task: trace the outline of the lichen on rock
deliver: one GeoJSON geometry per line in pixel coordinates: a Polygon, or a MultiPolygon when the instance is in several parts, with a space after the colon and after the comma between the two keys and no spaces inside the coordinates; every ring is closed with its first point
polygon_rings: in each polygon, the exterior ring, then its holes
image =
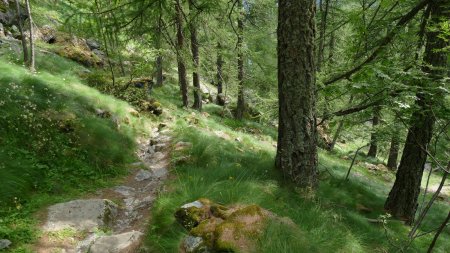
{"type": "Polygon", "coordinates": [[[183,252],[203,252],[205,246],[209,250],[205,252],[252,252],[256,250],[257,240],[263,233],[267,222],[271,219],[278,219],[274,214],[256,205],[237,205],[228,207],[214,203],[206,199],[202,199],[185,205],[178,209],[175,215],[179,223],[189,231],[189,235],[182,244],[183,252]],[[186,242],[193,238],[202,238],[201,248],[186,248],[185,245],[193,245],[186,242]]]}

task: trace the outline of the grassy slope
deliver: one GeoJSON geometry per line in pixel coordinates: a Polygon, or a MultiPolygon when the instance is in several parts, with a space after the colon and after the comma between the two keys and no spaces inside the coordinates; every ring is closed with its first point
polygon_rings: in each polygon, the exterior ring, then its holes
{"type": "MultiPolygon", "coordinates": [[[[240,123],[230,119],[223,119],[217,116],[221,109],[213,105],[206,106],[205,110],[210,116],[177,109],[172,103],[178,103],[176,87],[164,87],[155,94],[164,104],[172,105],[169,109],[176,120],[174,126],[177,141],[187,141],[193,143],[193,149],[185,153],[173,153],[174,177],[169,183],[170,191],[161,195],[153,209],[153,222],[151,226],[147,244],[151,252],[177,252],[181,240],[187,232],[175,222],[173,215],[176,207],[204,196],[222,204],[243,203],[255,203],[281,216],[290,217],[298,226],[298,231],[278,224],[270,224],[261,240],[259,252],[397,252],[403,244],[409,230],[398,221],[389,218],[386,225],[389,240],[382,225],[369,222],[367,218],[376,219],[383,215],[383,203],[392,184],[379,175],[372,174],[360,166],[356,166],[348,182],[343,182],[350,161],[341,159],[343,149],[340,154],[320,153],[321,184],[316,194],[296,190],[294,187],[283,182],[273,165],[275,152],[274,143],[275,129],[265,127],[252,122],[240,123]],[[223,131],[231,137],[228,141],[215,136],[214,131],[223,131]],[[369,212],[358,211],[358,204],[370,208],[369,212]],[[178,162],[187,156],[187,162],[178,162]],[[331,174],[325,172],[325,167],[331,174]]],[[[421,230],[428,231],[437,227],[444,219],[449,206],[440,202],[434,207],[421,230]]],[[[432,234],[418,238],[407,252],[424,252],[430,243],[432,234]]],[[[434,252],[447,252],[450,248],[450,235],[447,230],[441,237],[434,252]]]]}
{"type": "Polygon", "coordinates": [[[126,165],[136,160],[134,153],[135,139],[137,135],[145,132],[151,122],[146,118],[138,118],[129,114],[132,108],[125,102],[112,98],[84,85],[77,77],[77,73],[86,70],[77,64],[52,54],[44,54],[38,51],[37,63],[38,73],[34,75],[18,64],[18,56],[12,51],[2,48],[0,52],[0,138],[0,176],[1,180],[0,191],[0,238],[12,240],[14,247],[12,252],[28,252],[26,245],[36,239],[38,232],[36,228],[36,221],[32,214],[37,210],[49,204],[73,198],[113,183],[126,173],[126,165]],[[109,118],[98,117],[95,112],[96,108],[109,111],[113,116],[109,118]]]}

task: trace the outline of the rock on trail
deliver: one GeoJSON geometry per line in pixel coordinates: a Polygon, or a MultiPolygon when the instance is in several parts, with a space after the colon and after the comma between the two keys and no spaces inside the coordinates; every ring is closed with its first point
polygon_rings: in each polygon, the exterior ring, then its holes
{"type": "Polygon", "coordinates": [[[120,253],[137,252],[148,224],[150,209],[158,193],[162,190],[163,182],[168,176],[170,139],[168,130],[153,129],[153,138],[139,141],[139,147],[138,156],[141,161],[130,165],[132,172],[123,184],[108,189],[104,189],[86,199],[73,200],[65,203],[59,203],[48,208],[46,220],[42,226],[43,235],[34,248],[34,252],[43,253],[54,252],[77,253],[120,253]],[[62,234],[70,234],[63,238],[62,234]]]}

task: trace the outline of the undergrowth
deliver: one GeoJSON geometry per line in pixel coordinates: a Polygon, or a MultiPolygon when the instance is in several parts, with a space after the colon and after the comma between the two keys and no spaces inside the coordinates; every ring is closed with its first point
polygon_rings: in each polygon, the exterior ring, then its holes
{"type": "MultiPolygon", "coordinates": [[[[380,175],[370,173],[362,166],[356,165],[348,181],[343,180],[351,161],[342,159],[341,155],[321,151],[319,161],[321,183],[316,193],[300,190],[285,181],[274,167],[275,145],[275,136],[273,128],[250,122],[238,122],[231,119],[224,119],[219,116],[221,109],[214,105],[207,105],[204,113],[196,113],[189,110],[173,109],[171,114],[177,117],[173,126],[176,138],[173,142],[183,141],[193,143],[192,149],[173,153],[172,162],[173,179],[168,182],[168,191],[159,197],[153,208],[153,216],[147,240],[147,247],[150,252],[178,252],[182,239],[187,235],[187,231],[175,222],[174,213],[177,208],[186,203],[202,198],[207,198],[224,205],[240,203],[245,204],[257,204],[281,216],[291,218],[297,226],[295,230],[282,224],[268,224],[258,246],[258,252],[399,252],[407,243],[408,228],[398,221],[386,217],[382,206],[392,183],[380,175]]],[[[428,231],[436,228],[445,217],[449,205],[439,202],[432,209],[428,219],[422,227],[422,231],[428,231]]],[[[405,252],[425,252],[431,240],[432,233],[416,239],[405,252]]],[[[447,231],[439,240],[435,252],[447,252],[450,247],[450,235],[447,231]]],[[[163,102],[169,89],[161,96],[163,102]]]]}
{"type": "Polygon", "coordinates": [[[149,127],[150,121],[144,117],[140,118],[131,113],[132,109],[127,103],[102,94],[95,89],[87,87],[77,77],[77,73],[86,70],[77,64],[55,55],[39,52],[37,59],[38,73],[33,74],[18,64],[20,58],[12,51],[1,49],[0,54],[0,133],[0,238],[12,240],[12,252],[31,252],[27,245],[38,237],[37,222],[34,213],[46,205],[66,200],[111,184],[127,172],[127,165],[137,160],[134,154],[136,136],[145,132],[149,127]],[[111,114],[106,118],[98,114],[98,110],[107,111],[111,114]]]}

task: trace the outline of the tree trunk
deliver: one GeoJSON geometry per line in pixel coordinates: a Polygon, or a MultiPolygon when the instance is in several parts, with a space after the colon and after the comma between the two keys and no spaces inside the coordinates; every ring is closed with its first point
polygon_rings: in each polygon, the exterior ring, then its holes
{"type": "Polygon", "coordinates": [[[372,129],[370,145],[369,150],[367,156],[375,158],[377,156],[378,148],[377,131],[376,127],[379,125],[380,121],[381,111],[381,107],[379,106],[375,106],[373,109],[372,129]]]}
{"type": "Polygon", "coordinates": [[[450,212],[449,212],[446,218],[442,224],[440,226],[433,239],[431,244],[430,245],[428,251],[427,249],[427,253],[429,253],[433,252],[433,249],[440,235],[444,229],[449,223],[450,219],[450,212]]]}
{"type": "Polygon", "coordinates": [[[29,24],[30,28],[30,57],[28,65],[31,72],[35,72],[35,55],[34,38],[34,32],[32,16],[31,7],[29,0],[26,0],[26,6],[28,17],[29,24]]]}
{"type": "Polygon", "coordinates": [[[320,25],[319,47],[318,49],[317,70],[317,71],[321,71],[322,64],[324,60],[325,37],[325,36],[327,24],[327,19],[329,7],[329,2],[330,0],[321,0],[319,5],[320,7],[321,20],[320,25]]]}
{"type": "Polygon", "coordinates": [[[318,182],[317,175],[317,145],[316,112],[315,58],[314,49],[315,25],[315,2],[311,0],[279,0],[278,32],[278,79],[279,101],[279,122],[276,166],[283,174],[285,178],[290,180],[300,187],[309,188],[315,188],[318,182]]]}
{"type": "Polygon", "coordinates": [[[162,44],[162,39],[161,41],[163,25],[162,22],[162,6],[160,2],[159,7],[159,15],[156,34],[156,48],[158,49],[158,53],[156,59],[156,86],[158,87],[162,87],[163,85],[163,58],[161,54],[162,44]]]}
{"type": "MultiPolygon", "coordinates": [[[[405,145],[394,185],[390,192],[385,204],[385,209],[394,216],[403,219],[409,225],[413,223],[415,214],[418,204],[417,202],[420,191],[420,185],[423,174],[424,166],[427,159],[427,149],[431,139],[435,120],[432,111],[432,107],[434,103],[433,99],[438,99],[443,96],[439,94],[432,95],[423,91],[432,87],[432,83],[437,80],[442,79],[447,73],[447,55],[444,49],[448,44],[448,34],[446,38],[440,34],[438,30],[435,31],[431,30],[427,32],[427,43],[424,56],[424,63],[423,70],[432,80],[425,80],[420,83],[422,91],[418,92],[417,97],[417,105],[419,109],[413,113],[411,120],[405,145]]],[[[429,3],[431,8],[431,21],[433,25],[441,21],[450,19],[450,7],[447,0],[437,0],[429,3]]]]}
{"type": "Polygon", "coordinates": [[[194,101],[193,108],[200,111],[202,110],[202,95],[200,86],[199,65],[199,48],[197,36],[197,29],[195,20],[195,15],[193,14],[195,7],[195,0],[189,0],[189,9],[191,13],[190,27],[191,43],[191,48],[193,59],[193,64],[194,68],[193,75],[193,82],[194,90],[193,88],[194,101]]]}
{"type": "Polygon", "coordinates": [[[223,75],[222,71],[223,65],[222,51],[221,53],[222,47],[219,41],[217,47],[217,93],[217,104],[221,106],[224,106],[225,104],[225,97],[223,93],[223,75]]]}
{"type": "Polygon", "coordinates": [[[15,0],[16,6],[16,11],[18,19],[18,28],[20,32],[21,36],[21,40],[23,51],[24,64],[26,65],[28,62],[29,61],[27,41],[25,35],[24,35],[22,19],[21,16],[19,0],[15,0]]]}
{"type": "Polygon", "coordinates": [[[244,12],[243,7],[242,0],[238,0],[239,17],[238,20],[238,42],[237,46],[238,54],[238,98],[236,111],[235,115],[236,119],[241,120],[243,117],[246,110],[245,104],[244,91],[244,56],[243,52],[244,28],[244,12]]]}
{"type": "Polygon", "coordinates": [[[182,102],[184,107],[188,107],[189,104],[188,99],[188,85],[187,80],[186,67],[183,56],[184,46],[183,23],[183,19],[182,8],[180,4],[180,0],[175,0],[176,17],[177,39],[177,58],[178,72],[179,84],[181,92],[182,98],[182,102]]]}
{"type": "MultiPolygon", "coordinates": [[[[115,86],[115,74],[114,67],[111,60],[111,56],[109,48],[108,40],[104,30],[102,29],[106,28],[103,23],[103,17],[99,15],[97,17],[98,29],[102,38],[105,50],[106,57],[111,75],[112,81],[113,86],[115,86]]],[[[98,0],[96,0],[94,1],[98,12],[100,13],[101,10],[98,0]]]]}
{"type": "Polygon", "coordinates": [[[396,131],[393,135],[391,139],[391,143],[390,147],[388,160],[387,165],[387,166],[389,169],[394,171],[397,170],[397,163],[399,151],[399,131],[396,131]]]}
{"type": "MultiPolygon", "coordinates": [[[[342,118],[339,123],[336,131],[333,137],[332,142],[330,145],[329,151],[332,151],[334,148],[341,133],[343,128],[344,122],[344,118],[342,118]]],[[[355,96],[351,95],[348,103],[349,105],[350,107],[355,96]]]]}

